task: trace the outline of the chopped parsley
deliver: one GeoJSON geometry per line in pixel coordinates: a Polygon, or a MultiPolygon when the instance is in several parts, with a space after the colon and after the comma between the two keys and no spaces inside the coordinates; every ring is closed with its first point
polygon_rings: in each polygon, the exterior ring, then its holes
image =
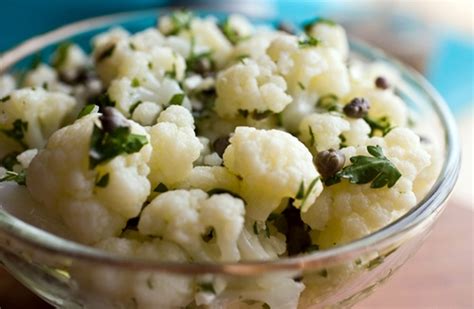
{"type": "Polygon", "coordinates": [[[27,148],[28,148],[26,144],[24,143],[23,139],[25,135],[25,133],[28,129],[28,123],[23,121],[20,119],[16,119],[13,123],[13,125],[11,129],[1,129],[0,132],[4,133],[7,136],[17,141],[22,147],[27,148]]]}
{"type": "Polygon", "coordinates": [[[108,185],[110,177],[110,175],[111,174],[107,173],[106,174],[102,176],[97,178],[95,185],[98,187],[104,188],[105,187],[108,185]]]}
{"type": "Polygon", "coordinates": [[[164,77],[167,77],[171,79],[175,79],[177,78],[176,65],[177,64],[173,63],[172,68],[171,70],[166,71],[164,75],[166,76],[164,77]]]}
{"type": "Polygon", "coordinates": [[[165,184],[161,183],[160,182],[154,190],[154,192],[163,193],[168,191],[169,190],[165,184]]]}
{"type": "Polygon", "coordinates": [[[119,155],[124,154],[131,154],[140,151],[141,148],[148,143],[147,137],[143,135],[132,134],[129,126],[123,126],[116,128],[110,133],[95,125],[91,137],[89,155],[89,166],[91,169],[114,158],[119,155]]]}
{"type": "Polygon", "coordinates": [[[336,26],[337,24],[337,23],[330,19],[319,17],[318,17],[313,20],[303,25],[303,28],[306,33],[310,32],[313,26],[320,23],[325,24],[331,26],[336,26]]]}
{"type": "Polygon", "coordinates": [[[7,171],[5,175],[1,178],[0,177],[0,182],[13,181],[17,183],[19,185],[26,185],[26,175],[25,171],[17,172],[19,173],[12,171],[7,171]]]}
{"type": "Polygon", "coordinates": [[[371,155],[371,157],[367,156],[354,156],[350,158],[352,164],[345,167],[334,176],[325,180],[325,184],[329,186],[340,182],[342,178],[348,179],[352,184],[366,184],[371,182],[371,188],[381,188],[385,186],[392,188],[401,176],[401,174],[394,164],[389,159],[385,157],[380,146],[376,146],[367,146],[367,150],[371,155]]]}
{"type": "Polygon", "coordinates": [[[214,228],[212,227],[208,227],[205,232],[201,236],[202,240],[207,243],[209,242],[216,237],[216,232],[214,228]]]}
{"type": "Polygon", "coordinates": [[[298,81],[298,86],[299,86],[301,90],[305,90],[307,88],[301,83],[303,82],[298,81]]]}
{"type": "Polygon", "coordinates": [[[384,116],[377,119],[373,119],[367,116],[363,118],[369,125],[371,128],[370,137],[374,136],[377,132],[379,132],[384,136],[390,132],[394,127],[391,124],[388,118],[389,117],[384,116]]]}
{"type": "Polygon", "coordinates": [[[116,47],[116,45],[114,44],[112,44],[100,53],[97,57],[96,61],[99,62],[100,62],[112,56],[113,53],[116,47]]]}
{"type": "Polygon", "coordinates": [[[55,56],[53,62],[53,67],[57,69],[63,66],[67,60],[69,48],[72,46],[72,42],[62,42],[57,48],[55,54],[55,56]]]}
{"type": "Polygon", "coordinates": [[[131,42],[129,44],[129,48],[134,51],[136,50],[136,46],[131,42]]]}
{"type": "Polygon", "coordinates": [[[315,47],[319,45],[322,42],[318,39],[310,36],[309,37],[300,39],[298,42],[298,46],[301,48],[315,47]]]}
{"type": "Polygon", "coordinates": [[[183,101],[185,97],[185,94],[183,93],[178,93],[173,95],[169,102],[169,105],[182,105],[183,101]]]}
{"type": "Polygon", "coordinates": [[[221,25],[220,27],[222,32],[229,41],[234,45],[235,45],[241,41],[246,39],[249,37],[244,37],[239,34],[230,24],[229,19],[226,19],[221,25]]]}
{"type": "Polygon", "coordinates": [[[216,294],[216,292],[214,286],[212,282],[202,282],[197,284],[197,288],[198,292],[208,293],[212,294],[216,294]]]}
{"type": "Polygon", "coordinates": [[[94,109],[96,105],[92,104],[88,104],[82,108],[77,117],[77,119],[79,119],[85,116],[91,114],[94,109]]]}
{"type": "Polygon", "coordinates": [[[348,146],[346,143],[347,140],[345,136],[341,133],[339,136],[340,142],[339,146],[340,150],[342,148],[344,148],[348,146]]]}
{"type": "MultiPolygon", "coordinates": [[[[189,71],[204,75],[215,70],[215,63],[212,58],[213,51],[206,51],[196,54],[194,51],[194,47],[192,47],[189,57],[186,60],[186,66],[188,73],[189,71]]],[[[194,44],[194,40],[192,40],[191,44],[194,44]]]]}
{"type": "Polygon", "coordinates": [[[173,27],[167,34],[168,35],[175,35],[179,33],[184,30],[188,30],[190,29],[190,25],[193,17],[193,13],[189,11],[185,10],[180,10],[173,12],[170,16],[173,27]]]}
{"type": "Polygon", "coordinates": [[[304,205],[307,199],[311,193],[314,188],[314,187],[316,184],[320,179],[320,177],[319,176],[314,179],[311,182],[308,187],[307,191],[305,191],[305,188],[304,181],[301,182],[299,188],[295,197],[296,200],[301,200],[301,205],[304,205]]]}
{"type": "Polygon", "coordinates": [[[308,126],[310,137],[310,146],[314,146],[315,144],[315,138],[314,133],[311,126],[309,124],[308,126]]]}
{"type": "Polygon", "coordinates": [[[130,115],[133,115],[134,112],[137,107],[142,103],[144,102],[140,100],[136,102],[130,106],[129,111],[130,115]]]}
{"type": "Polygon", "coordinates": [[[316,104],[317,107],[325,110],[329,112],[335,111],[338,112],[342,112],[341,105],[340,107],[338,103],[337,105],[338,98],[336,95],[332,94],[326,94],[328,95],[321,96],[318,100],[316,104]]]}
{"type": "Polygon", "coordinates": [[[250,58],[250,55],[246,54],[243,54],[238,56],[237,55],[236,60],[242,63],[243,64],[245,64],[244,59],[249,58],[250,58]]]}
{"type": "Polygon", "coordinates": [[[140,87],[140,82],[138,78],[133,78],[132,83],[131,81],[131,86],[134,88],[140,87]]]}
{"type": "Polygon", "coordinates": [[[255,111],[250,112],[247,110],[239,109],[238,112],[243,118],[247,118],[249,115],[255,120],[262,120],[272,115],[273,113],[272,111],[268,110],[262,112],[254,110],[255,111]]]}

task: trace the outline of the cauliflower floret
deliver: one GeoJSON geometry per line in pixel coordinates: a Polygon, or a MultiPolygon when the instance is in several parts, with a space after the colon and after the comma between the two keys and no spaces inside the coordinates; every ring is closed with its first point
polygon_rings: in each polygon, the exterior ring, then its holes
{"type": "Polygon", "coordinates": [[[254,27],[246,17],[238,14],[231,14],[227,19],[228,26],[232,29],[237,33],[239,37],[245,38],[251,36],[252,36],[255,31],[254,27]]]}
{"type": "Polygon", "coordinates": [[[0,99],[2,99],[5,97],[16,88],[16,82],[12,75],[6,74],[4,75],[0,75],[0,99]]]}
{"type": "Polygon", "coordinates": [[[314,112],[315,110],[315,103],[319,97],[316,94],[305,91],[298,91],[293,94],[293,101],[281,112],[280,117],[283,127],[290,132],[296,134],[298,133],[300,123],[304,117],[314,112]]]}
{"type": "Polygon", "coordinates": [[[242,260],[252,261],[261,260],[269,260],[276,259],[286,251],[286,237],[277,231],[270,223],[266,223],[264,229],[260,229],[259,225],[263,222],[247,220],[238,241],[238,245],[242,260]]]}
{"type": "Polygon", "coordinates": [[[320,96],[328,94],[334,94],[341,97],[350,91],[350,87],[349,74],[344,62],[336,49],[324,46],[300,46],[297,37],[288,35],[281,35],[272,41],[266,52],[277,65],[279,73],[283,75],[288,85],[290,93],[294,93],[303,87],[310,92],[314,92],[320,96]]]}
{"type": "Polygon", "coordinates": [[[63,93],[52,92],[48,92],[41,88],[27,89],[16,90],[11,93],[4,102],[0,103],[0,128],[2,132],[19,143],[30,148],[42,148],[45,144],[49,136],[58,129],[72,120],[76,105],[75,99],[63,93]]]}
{"type": "MultiPolygon", "coordinates": [[[[395,128],[383,138],[375,137],[368,140],[368,144],[381,146],[386,157],[395,165],[402,175],[392,188],[385,187],[376,189],[370,188],[370,184],[363,185],[357,184],[352,184],[347,181],[343,181],[339,184],[327,187],[307,212],[302,214],[303,221],[320,232],[316,241],[321,248],[326,248],[360,238],[387,225],[416,204],[417,199],[413,191],[413,184],[422,170],[430,164],[430,157],[420,144],[418,136],[408,129],[404,128],[395,128]]],[[[341,150],[348,158],[357,155],[368,155],[365,145],[356,148],[348,147],[341,150]]],[[[345,164],[350,164],[348,159],[345,164]]]]}
{"type": "Polygon", "coordinates": [[[305,212],[322,190],[322,186],[317,172],[312,160],[312,156],[308,149],[295,137],[285,132],[277,130],[259,130],[248,127],[238,127],[230,140],[230,144],[226,149],[224,155],[224,165],[233,173],[242,178],[242,195],[247,202],[247,215],[256,220],[265,221],[271,212],[277,208],[283,198],[295,198],[295,206],[300,208],[305,212]]]}
{"type": "Polygon", "coordinates": [[[23,87],[42,88],[52,91],[59,92],[67,94],[71,94],[73,92],[73,88],[63,83],[58,80],[58,73],[53,68],[46,64],[40,64],[34,69],[29,71],[25,76],[23,83],[23,87]]]}
{"type": "Polygon", "coordinates": [[[23,169],[27,169],[29,166],[31,162],[38,153],[38,150],[36,149],[29,149],[19,154],[16,158],[17,160],[20,164],[23,169]]]}
{"type": "Polygon", "coordinates": [[[196,261],[240,261],[240,253],[236,244],[243,227],[245,210],[243,201],[228,194],[216,194],[209,197],[203,190],[177,190],[163,193],[157,197],[143,210],[138,226],[140,233],[147,235],[163,237],[163,239],[177,243],[196,261]]]}
{"type": "Polygon", "coordinates": [[[232,56],[229,58],[236,60],[242,58],[243,56],[247,56],[251,58],[256,60],[265,55],[266,51],[273,39],[275,39],[279,34],[275,32],[269,31],[260,31],[249,38],[245,40],[240,41],[234,48],[232,52],[232,56]]]}
{"type": "Polygon", "coordinates": [[[89,62],[89,58],[85,53],[77,44],[64,43],[59,46],[55,53],[53,60],[54,65],[58,72],[66,76],[71,79],[78,76],[81,70],[85,69],[89,62]]]}
{"type": "Polygon", "coordinates": [[[227,168],[220,166],[199,166],[193,168],[191,172],[185,180],[177,185],[178,188],[193,189],[200,189],[207,192],[218,189],[228,191],[236,194],[240,194],[240,187],[241,183],[238,177],[229,172],[227,168]]]}
{"type": "MultiPolygon", "coordinates": [[[[148,143],[135,153],[120,155],[91,169],[89,165],[89,155],[91,136],[94,124],[97,120],[99,114],[92,114],[78,120],[73,124],[57,131],[51,136],[45,149],[34,158],[27,171],[27,187],[34,199],[39,202],[47,209],[53,213],[58,214],[72,233],[72,237],[81,242],[90,244],[112,236],[118,236],[126,224],[127,220],[138,215],[150,191],[150,184],[147,178],[149,170],[147,164],[151,154],[151,147],[148,143]],[[100,179],[108,174],[108,180],[105,185],[96,185],[100,179]]],[[[148,137],[146,131],[140,125],[128,120],[132,133],[148,137]]]]}
{"type": "Polygon", "coordinates": [[[134,35],[130,37],[130,43],[133,49],[144,51],[151,51],[160,46],[164,46],[165,42],[165,37],[155,28],[149,28],[143,31],[135,33],[134,35]]]}
{"type": "MultiPolygon", "coordinates": [[[[184,94],[177,81],[166,78],[159,82],[154,79],[153,85],[148,79],[148,83],[142,83],[142,80],[136,78],[132,80],[126,77],[112,80],[107,92],[111,101],[115,102],[115,107],[125,116],[131,118],[143,125],[151,125],[155,123],[158,116],[162,109],[170,104],[172,98],[176,95],[184,94]]],[[[190,108],[190,103],[188,98],[184,97],[180,104],[190,108]]]]}
{"type": "Polygon", "coordinates": [[[341,137],[341,141],[344,146],[352,146],[357,147],[366,144],[368,139],[369,139],[369,135],[371,131],[370,127],[365,120],[361,119],[356,119],[346,118],[350,125],[350,129],[343,132],[341,137]]]}
{"type": "Polygon", "coordinates": [[[343,60],[347,60],[349,53],[349,48],[346,33],[343,27],[337,24],[330,22],[321,21],[313,24],[309,30],[308,29],[308,34],[313,37],[321,40],[328,46],[335,48],[339,53],[342,59],[343,60]]]}
{"type": "Polygon", "coordinates": [[[286,84],[283,78],[275,73],[276,67],[268,57],[264,57],[256,61],[248,59],[241,63],[235,64],[221,73],[218,77],[216,83],[216,88],[217,96],[215,108],[218,115],[222,117],[233,117],[237,115],[239,110],[250,111],[265,112],[269,110],[275,113],[281,112],[291,101],[291,97],[286,92],[286,84]]]}
{"type": "Polygon", "coordinates": [[[162,183],[169,187],[185,179],[191,173],[193,166],[193,162],[199,158],[200,152],[203,146],[195,135],[194,130],[194,121],[190,112],[182,106],[172,105],[160,114],[157,124],[150,129],[151,141],[153,148],[152,157],[149,164],[151,171],[149,178],[153,188],[162,183]]]}
{"type": "Polygon", "coordinates": [[[301,139],[304,141],[317,152],[329,149],[339,149],[341,142],[340,136],[342,132],[350,130],[350,125],[348,121],[338,116],[327,113],[321,114],[315,113],[305,117],[301,122],[299,127],[301,135],[301,139]]]}
{"type": "MultiPolygon", "coordinates": [[[[103,267],[95,267],[85,264],[75,263],[72,268],[72,275],[83,291],[93,291],[92,295],[101,295],[101,299],[88,299],[88,308],[107,308],[117,305],[132,304],[137,308],[183,308],[193,301],[194,289],[194,278],[160,272],[128,271],[118,271],[114,268],[103,267]]],[[[186,263],[191,260],[179,246],[171,242],[157,239],[142,241],[119,238],[108,238],[96,244],[96,248],[121,256],[136,257],[165,262],[177,262],[186,263]]]]}

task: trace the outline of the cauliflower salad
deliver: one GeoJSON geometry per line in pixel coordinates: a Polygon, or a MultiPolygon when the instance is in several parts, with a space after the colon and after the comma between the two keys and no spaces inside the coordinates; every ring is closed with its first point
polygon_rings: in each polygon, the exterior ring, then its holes
{"type": "MultiPolygon", "coordinates": [[[[234,14],[221,21],[212,16],[198,17],[187,11],[176,11],[159,19],[157,26],[134,34],[122,28],[113,28],[94,37],[90,55],[71,41],[58,46],[49,63],[36,63],[18,80],[7,74],[0,76],[0,178],[2,188],[16,186],[50,216],[62,224],[70,239],[114,254],[180,263],[211,263],[270,260],[304,254],[341,245],[365,236],[391,223],[412,208],[430,189],[439,167],[431,141],[421,138],[414,131],[406,104],[397,94],[398,75],[382,63],[365,63],[349,58],[349,47],[344,29],[333,21],[318,18],[306,24],[301,34],[282,26],[276,29],[251,24],[246,18],[234,14]]],[[[141,308],[193,308],[199,306],[218,308],[223,299],[238,298],[241,306],[253,302],[265,308],[296,308],[305,283],[288,276],[264,277],[257,282],[237,283],[218,278],[167,278],[167,274],[145,277],[139,274],[125,278],[98,270],[88,274],[77,270],[71,274],[81,284],[97,290],[120,303],[141,308]]]]}

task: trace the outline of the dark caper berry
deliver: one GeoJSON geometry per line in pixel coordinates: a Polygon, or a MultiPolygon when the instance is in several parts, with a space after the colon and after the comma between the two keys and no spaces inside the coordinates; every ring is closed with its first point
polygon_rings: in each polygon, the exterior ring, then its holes
{"type": "Polygon", "coordinates": [[[289,34],[295,34],[295,30],[293,26],[290,24],[286,22],[280,22],[277,28],[277,30],[288,33],[289,34]]]}
{"type": "Polygon", "coordinates": [[[375,83],[376,87],[380,89],[384,89],[384,90],[389,88],[390,86],[390,85],[387,80],[383,77],[377,77],[375,81],[375,83]]]}
{"type": "Polygon", "coordinates": [[[353,118],[362,118],[366,116],[367,116],[370,105],[368,101],[364,98],[353,98],[349,103],[344,106],[343,111],[346,116],[353,118]]]}
{"type": "Polygon", "coordinates": [[[332,149],[328,149],[330,150],[325,150],[318,153],[315,159],[315,164],[320,175],[324,178],[328,178],[335,175],[339,171],[342,169],[345,163],[345,156],[342,152],[332,149]]]}
{"type": "Polygon", "coordinates": [[[213,148],[216,153],[222,158],[226,148],[228,147],[230,143],[229,138],[231,137],[227,136],[223,136],[216,139],[213,144],[213,148]]]}
{"type": "Polygon", "coordinates": [[[102,114],[99,119],[100,119],[102,125],[102,129],[106,132],[110,133],[121,127],[128,127],[129,125],[126,119],[119,111],[112,107],[105,107],[102,114]]]}

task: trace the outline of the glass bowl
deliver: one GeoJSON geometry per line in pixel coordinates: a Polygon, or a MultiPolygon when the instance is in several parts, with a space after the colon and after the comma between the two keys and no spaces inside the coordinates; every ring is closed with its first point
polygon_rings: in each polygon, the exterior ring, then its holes
{"type": "MultiPolygon", "coordinates": [[[[443,164],[439,175],[427,196],[401,218],[380,230],[353,242],[302,256],[281,259],[273,261],[211,264],[197,264],[163,263],[144,259],[120,257],[61,238],[20,220],[5,209],[0,209],[0,259],[6,269],[17,279],[39,296],[54,306],[64,308],[168,308],[170,299],[181,301],[183,308],[198,308],[192,304],[186,304],[190,296],[183,292],[183,286],[194,285],[201,299],[212,298],[212,292],[205,291],[212,279],[214,290],[227,285],[226,291],[209,308],[296,308],[349,307],[368,295],[384,282],[413,255],[425,239],[442,211],[455,183],[460,165],[459,143],[452,115],[442,99],[423,77],[373,47],[352,39],[350,43],[353,57],[369,61],[381,61],[395,68],[404,82],[404,86],[397,90],[413,112],[423,116],[421,124],[441,145],[440,154],[443,164]],[[303,283],[305,287],[297,305],[288,301],[288,295],[302,288],[303,283]],[[272,301],[268,302],[270,294],[272,301]]],[[[59,42],[66,40],[80,44],[86,51],[90,51],[89,42],[94,35],[111,27],[119,25],[133,32],[155,25],[157,16],[161,11],[154,10],[101,17],[75,23],[29,40],[2,55],[0,59],[0,72],[21,72],[38,55],[46,60],[59,42]]],[[[252,20],[264,24],[276,24],[276,19],[260,19],[252,20]]],[[[209,12],[217,15],[222,16],[220,12],[209,12]]]]}

